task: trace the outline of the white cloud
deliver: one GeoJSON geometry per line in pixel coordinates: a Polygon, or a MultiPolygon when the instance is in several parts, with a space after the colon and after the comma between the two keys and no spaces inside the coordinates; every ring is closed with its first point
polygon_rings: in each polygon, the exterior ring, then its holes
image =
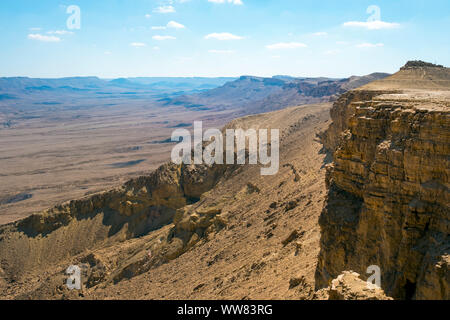
{"type": "Polygon", "coordinates": [[[164,14],[169,13],[173,13],[175,12],[175,8],[173,6],[169,5],[168,6],[164,6],[156,7],[158,8],[154,9],[154,12],[158,13],[162,13],[164,14]]]}
{"type": "Polygon", "coordinates": [[[54,36],[49,36],[38,34],[29,34],[28,37],[28,39],[40,41],[45,42],[58,42],[62,40],[58,37],[54,36]]]}
{"type": "Polygon", "coordinates": [[[239,36],[231,34],[232,33],[212,33],[205,36],[205,39],[209,39],[224,40],[241,40],[245,38],[240,36],[239,36]]]}
{"type": "Polygon", "coordinates": [[[328,50],[323,53],[326,55],[334,55],[338,54],[342,52],[340,49],[331,49],[333,50],[328,50]]]}
{"type": "Polygon", "coordinates": [[[149,14],[145,14],[145,18],[147,19],[151,18],[151,15],[149,14]]]}
{"type": "Polygon", "coordinates": [[[217,50],[213,49],[208,51],[209,53],[218,54],[231,54],[236,52],[233,50],[217,50]]]}
{"type": "Polygon", "coordinates": [[[184,29],[185,27],[185,26],[179,23],[174,21],[170,21],[166,26],[152,26],[151,29],[154,30],[164,30],[168,28],[179,29],[184,29]]]}
{"type": "Polygon", "coordinates": [[[106,55],[110,55],[113,54],[109,51],[105,51],[104,54],[106,55]]]}
{"type": "Polygon", "coordinates": [[[158,41],[171,40],[175,40],[176,38],[172,36],[166,36],[156,35],[151,38],[158,41]]]}
{"type": "Polygon", "coordinates": [[[307,47],[307,45],[303,43],[294,42],[290,42],[288,43],[278,43],[270,45],[267,45],[266,48],[270,50],[283,49],[288,49],[303,48],[307,47]]]}
{"type": "Polygon", "coordinates": [[[156,51],[161,49],[157,46],[155,46],[154,45],[153,50],[157,50],[156,51]]]}
{"type": "Polygon", "coordinates": [[[130,43],[130,46],[137,47],[135,48],[145,47],[146,45],[145,43],[137,42],[132,42],[134,43],[130,43]]]}
{"type": "Polygon", "coordinates": [[[401,26],[400,25],[399,23],[394,23],[386,22],[379,20],[375,20],[377,21],[369,21],[365,22],[359,21],[352,21],[346,22],[342,25],[345,27],[354,27],[365,28],[370,30],[391,29],[397,28],[401,26]]]}
{"type": "Polygon", "coordinates": [[[54,31],[49,31],[46,33],[51,34],[62,35],[73,34],[73,32],[65,30],[58,30],[54,31]]]}
{"type": "Polygon", "coordinates": [[[174,21],[170,21],[167,25],[167,28],[183,29],[185,28],[185,26],[179,23],[174,21]]]}
{"type": "Polygon", "coordinates": [[[329,34],[326,32],[316,32],[312,34],[315,36],[325,36],[329,34]]]}
{"type": "Polygon", "coordinates": [[[385,45],[382,43],[378,43],[374,44],[370,43],[364,43],[356,45],[356,47],[361,48],[371,48],[382,47],[385,45]]]}
{"type": "Polygon", "coordinates": [[[243,5],[243,4],[242,0],[208,0],[208,2],[221,4],[226,3],[230,3],[234,5],[243,5]]]}

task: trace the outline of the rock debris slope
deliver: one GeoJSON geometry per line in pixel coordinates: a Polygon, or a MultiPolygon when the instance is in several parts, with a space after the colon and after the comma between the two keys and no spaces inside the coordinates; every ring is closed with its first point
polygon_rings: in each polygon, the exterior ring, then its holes
{"type": "Polygon", "coordinates": [[[330,104],[294,107],[271,113],[245,117],[231,122],[228,128],[279,128],[281,141],[280,152],[280,172],[274,176],[261,176],[259,166],[188,166],[166,165],[147,176],[132,180],[120,188],[84,199],[70,202],[20,221],[0,227],[0,260],[4,282],[0,284],[0,297],[8,299],[289,299],[311,299],[314,295],[314,273],[319,246],[319,227],[317,222],[325,196],[325,173],[322,146],[316,135],[328,127],[330,104]],[[69,291],[65,284],[67,267],[73,264],[81,266],[83,289],[69,291]]]}

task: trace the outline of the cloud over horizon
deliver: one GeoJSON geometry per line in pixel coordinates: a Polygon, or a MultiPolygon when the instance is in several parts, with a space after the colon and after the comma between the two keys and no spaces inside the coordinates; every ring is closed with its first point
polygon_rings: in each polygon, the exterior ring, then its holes
{"type": "Polygon", "coordinates": [[[53,31],[48,31],[47,34],[65,35],[69,34],[73,34],[75,32],[64,30],[57,30],[53,31]]]}
{"type": "Polygon", "coordinates": [[[172,36],[166,36],[156,35],[151,38],[157,41],[171,40],[175,40],[176,38],[172,36]]]}
{"type": "Polygon", "coordinates": [[[233,50],[221,50],[211,49],[213,50],[208,50],[209,53],[218,54],[231,54],[236,52],[233,50]]]}
{"type": "Polygon", "coordinates": [[[222,33],[212,33],[205,36],[205,39],[214,39],[223,41],[228,40],[241,40],[245,38],[240,36],[239,36],[229,33],[226,32],[222,33]]]}
{"type": "Polygon", "coordinates": [[[359,21],[352,21],[346,22],[342,25],[345,27],[354,27],[365,28],[369,30],[370,30],[393,29],[401,27],[399,23],[394,23],[386,22],[379,20],[375,20],[377,21],[365,21],[367,22],[359,21]]]}
{"type": "Polygon", "coordinates": [[[371,48],[382,47],[385,45],[382,43],[375,43],[377,44],[369,43],[362,43],[357,45],[356,46],[356,47],[361,48],[371,48]]]}
{"type": "Polygon", "coordinates": [[[145,47],[146,45],[145,43],[139,42],[132,42],[134,43],[130,43],[130,46],[137,47],[135,48],[145,47]]]}
{"type": "Polygon", "coordinates": [[[154,9],[154,12],[157,13],[167,14],[168,13],[174,13],[176,12],[174,7],[172,5],[168,5],[166,6],[160,6],[154,9]]]}
{"type": "Polygon", "coordinates": [[[282,43],[284,42],[280,43],[277,43],[269,45],[266,46],[266,48],[270,50],[285,49],[305,48],[307,47],[307,45],[303,43],[295,42],[282,43]]]}
{"type": "Polygon", "coordinates": [[[28,39],[40,41],[45,42],[59,42],[62,40],[58,37],[54,36],[50,36],[38,34],[28,34],[28,39]]]}
{"type": "Polygon", "coordinates": [[[187,28],[184,25],[174,21],[170,21],[167,25],[167,28],[182,29],[187,28]]]}
{"type": "Polygon", "coordinates": [[[235,5],[243,5],[243,4],[242,0],[208,0],[208,2],[220,4],[229,3],[235,5]]]}

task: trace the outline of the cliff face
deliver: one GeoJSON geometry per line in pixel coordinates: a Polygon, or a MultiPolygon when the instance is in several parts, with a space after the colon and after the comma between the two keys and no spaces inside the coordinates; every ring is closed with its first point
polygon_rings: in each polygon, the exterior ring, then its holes
{"type": "MultiPolygon", "coordinates": [[[[167,164],[154,171],[150,175],[131,180],[122,187],[79,200],[74,200],[0,228],[0,274],[4,279],[17,281],[28,272],[40,270],[52,264],[90,249],[111,245],[142,236],[173,222],[177,209],[184,207],[199,198],[201,194],[211,189],[224,172],[224,166],[191,166],[167,164]]],[[[183,250],[184,243],[178,251],[183,250]]]]}
{"type": "Polygon", "coordinates": [[[389,296],[402,299],[450,299],[450,209],[449,179],[450,168],[450,70],[442,67],[415,67],[404,69],[391,77],[345,94],[334,104],[331,113],[333,123],[322,138],[325,146],[333,155],[333,162],[327,169],[328,198],[319,221],[321,228],[321,248],[316,273],[316,288],[326,287],[331,280],[346,270],[353,270],[364,276],[369,265],[378,265],[381,269],[382,287],[389,296]]]}

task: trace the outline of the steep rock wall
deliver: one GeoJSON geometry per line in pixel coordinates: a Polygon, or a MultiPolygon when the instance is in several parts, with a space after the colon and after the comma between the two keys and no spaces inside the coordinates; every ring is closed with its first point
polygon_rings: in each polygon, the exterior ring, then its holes
{"type": "Polygon", "coordinates": [[[385,90],[354,90],[342,96],[335,104],[331,112],[333,123],[322,138],[325,147],[333,153],[333,162],[327,169],[328,198],[319,222],[322,230],[321,247],[316,273],[316,288],[326,287],[330,281],[345,270],[353,270],[364,276],[369,265],[378,265],[381,269],[382,287],[388,295],[402,299],[450,299],[450,270],[448,266],[450,261],[450,209],[449,179],[450,171],[450,101],[448,92],[435,94],[420,92],[401,93],[392,91],[387,95],[385,90]]]}

